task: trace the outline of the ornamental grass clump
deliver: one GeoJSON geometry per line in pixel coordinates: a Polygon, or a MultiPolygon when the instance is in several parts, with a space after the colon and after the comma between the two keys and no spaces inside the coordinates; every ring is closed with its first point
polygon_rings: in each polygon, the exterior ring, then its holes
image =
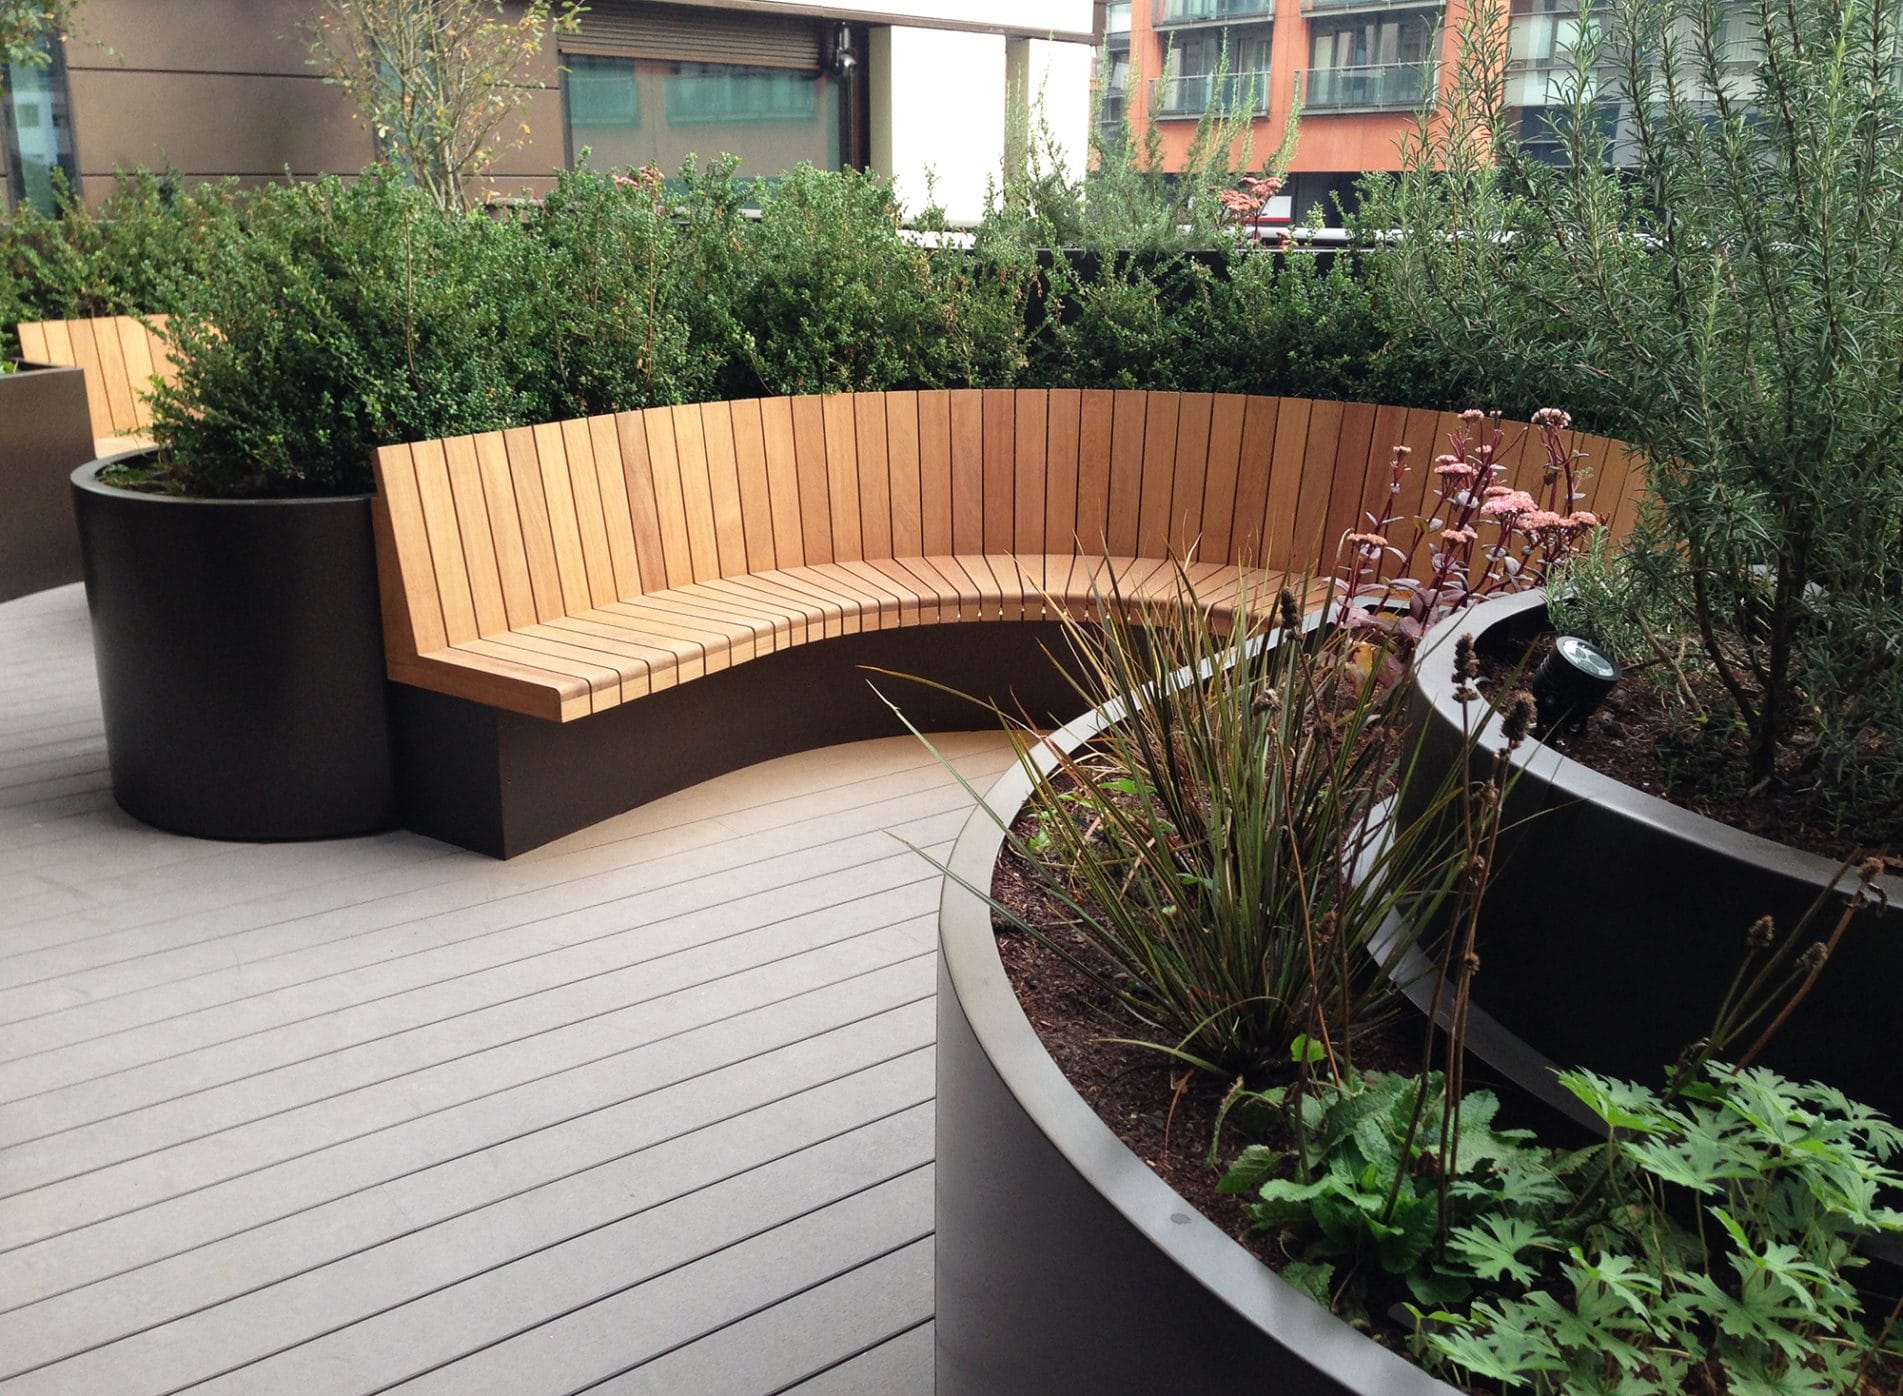
{"type": "Polygon", "coordinates": [[[1113,592],[1098,599],[1102,628],[1070,619],[1065,669],[1081,700],[1112,718],[1090,745],[1073,753],[1046,747],[1034,732],[1017,724],[1021,759],[1034,778],[1031,829],[1006,838],[1084,944],[1049,937],[1002,903],[993,908],[1070,960],[1191,1065],[1254,1079],[1286,1068],[1291,1040],[1314,1043],[1316,1071],[1349,1072],[1355,1043],[1390,1000],[1387,976],[1408,946],[1404,935],[1376,947],[1378,934],[1403,905],[1429,913],[1454,890],[1455,846],[1444,819],[1451,783],[1410,822],[1384,822],[1390,796],[1415,774],[1399,690],[1356,662],[1357,638],[1345,629],[1309,629],[1292,594],[1285,592],[1269,618],[1246,596],[1216,609],[1199,598],[1184,571],[1175,597],[1144,613],[1113,592]]]}

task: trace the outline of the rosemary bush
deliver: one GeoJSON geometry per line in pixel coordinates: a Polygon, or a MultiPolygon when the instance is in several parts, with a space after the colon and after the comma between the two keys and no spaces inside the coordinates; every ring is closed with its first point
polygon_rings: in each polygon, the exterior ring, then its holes
{"type": "Polygon", "coordinates": [[[1558,163],[1531,155],[1507,120],[1505,15],[1488,0],[1464,27],[1458,83],[1439,117],[1423,117],[1401,176],[1370,188],[1370,215],[1407,231],[1385,268],[1399,306],[1457,362],[1508,386],[1537,382],[1641,448],[1651,462],[1654,501],[1623,564],[1649,593],[1673,600],[1671,631],[1695,638],[1698,658],[1743,732],[1734,757],[1758,786],[1776,780],[1810,791],[1836,825],[1877,841],[1903,833],[1903,470],[1897,466],[1903,383],[1903,102],[1898,92],[1900,0],[1832,0],[1800,5],[1709,0],[1606,0],[1575,49],[1563,104],[1553,116],[1558,163]]]}

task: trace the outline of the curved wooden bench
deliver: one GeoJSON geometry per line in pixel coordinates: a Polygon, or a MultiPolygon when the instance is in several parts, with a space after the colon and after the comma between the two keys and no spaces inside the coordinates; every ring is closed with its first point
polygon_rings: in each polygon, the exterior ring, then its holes
{"type": "MultiPolygon", "coordinates": [[[[1288,577],[1327,575],[1337,539],[1386,506],[1392,446],[1409,444],[1419,487],[1453,414],[1271,397],[1062,389],[901,392],[720,402],[630,412],[380,450],[377,507],[391,679],[534,716],[567,722],[809,640],[872,629],[958,621],[1050,619],[1053,605],[1081,614],[1112,589],[1135,606],[1170,599],[1177,588],[1172,558],[1185,559],[1200,599],[1222,615],[1244,595],[1266,609],[1288,577]]],[[[1604,439],[1581,435],[1593,495],[1628,500],[1624,454],[1604,439]]]]}
{"type": "Polygon", "coordinates": [[[80,367],[84,374],[96,453],[100,457],[152,445],[149,394],[152,381],[173,382],[176,372],[172,352],[162,333],[168,317],[112,316],[41,322],[22,322],[16,327],[24,357],[35,362],[80,367]]]}
{"type": "MultiPolygon", "coordinates": [[[[910,391],[706,403],[615,414],[379,450],[375,512],[388,672],[400,695],[399,752],[419,771],[413,828],[508,853],[745,760],[875,730],[844,678],[854,663],[936,673],[945,683],[1029,686],[1060,611],[1087,618],[1106,595],[1133,609],[1176,603],[1181,559],[1202,603],[1222,622],[1243,606],[1269,609],[1289,579],[1307,579],[1310,605],[1325,596],[1338,540],[1373,515],[1417,510],[1456,414],[1361,404],[1172,392],[1043,389],[910,391]],[[1397,443],[1412,451],[1407,498],[1391,501],[1389,461],[1397,443]],[[534,786],[534,828],[496,833],[534,786]],[[474,747],[484,750],[477,778],[457,769],[474,747]],[[490,808],[473,834],[461,810],[490,808]],[[584,801],[564,781],[597,785],[584,801]]],[[[1629,522],[1639,482],[1620,443],[1578,433],[1590,506],[1619,528],[1629,522]]],[[[1530,484],[1541,466],[1529,432],[1514,438],[1513,483],[1530,484]]],[[[954,720],[918,699],[926,722],[954,720]]]]}

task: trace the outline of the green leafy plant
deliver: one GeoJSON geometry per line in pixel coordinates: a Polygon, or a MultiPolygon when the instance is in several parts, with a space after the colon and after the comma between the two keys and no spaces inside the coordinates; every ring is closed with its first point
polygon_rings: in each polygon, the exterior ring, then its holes
{"type": "Polygon", "coordinates": [[[1552,1155],[1532,1146],[1532,1133],[1494,1125],[1500,1102],[1490,1093],[1475,1091],[1460,1101],[1460,1147],[1443,1168],[1437,1147],[1447,1095],[1444,1077],[1370,1073],[1317,1084],[1299,1095],[1284,1086],[1257,1093],[1236,1092],[1226,1104],[1249,1115],[1288,1111],[1300,1145],[1290,1152],[1251,1144],[1227,1168],[1219,1192],[1256,1195],[1248,1216],[1259,1229],[1286,1233],[1299,1246],[1302,1264],[1295,1282],[1318,1300],[1365,1322],[1369,1271],[1400,1280],[1418,1303],[1437,1306],[1467,1299],[1479,1281],[1535,1278],[1524,1253],[1555,1244],[1546,1229],[1570,1196],[1555,1174],[1552,1155]],[[1444,1235],[1439,1190],[1442,1179],[1450,1184],[1454,1203],[1444,1235]]]}
{"type": "Polygon", "coordinates": [[[428,197],[388,169],[373,169],[351,184],[329,177],[311,184],[267,188],[248,199],[243,228],[226,230],[205,279],[186,289],[169,331],[181,359],[178,381],[154,398],[154,433],[167,453],[165,482],[194,495],[342,494],[371,488],[370,454],[377,445],[490,429],[528,420],[535,404],[523,393],[518,353],[503,330],[512,318],[508,303],[521,287],[519,230],[479,215],[443,217],[428,197]]]}
{"type": "Polygon", "coordinates": [[[0,337],[10,344],[19,321],[127,314],[168,314],[179,306],[186,287],[205,278],[211,251],[231,234],[241,213],[242,199],[230,181],[187,186],[175,173],[139,170],[116,173],[110,190],[94,209],[77,197],[61,176],[55,175],[55,211],[50,217],[24,205],[0,222],[0,337]]]}
{"type": "Polygon", "coordinates": [[[1423,1351],[1467,1374],[1542,1393],[1677,1393],[1689,1389],[1694,1368],[1721,1375],[1726,1392],[1854,1392],[1885,1336],[1868,1331],[1849,1273],[1865,1263],[1853,1246],[1866,1235],[1903,1231],[1903,1215],[1877,1201],[1903,1181],[1888,1164],[1903,1148],[1903,1131],[1826,1085],[1792,1083],[1767,1071],[1714,1065],[1675,1102],[1633,1084],[1575,1070],[1558,1079],[1606,1125],[1606,1140],[1575,1172],[1596,1178],[1565,1221],[1586,1243],[1546,1251],[1552,1262],[1536,1270],[1503,1253],[1501,1275],[1524,1288],[1508,1297],[1476,1303],[1467,1314],[1437,1311],[1418,1336],[1423,1351]],[[1697,1226],[1679,1222],[1696,1208],[1697,1226]]]}
{"type": "Polygon", "coordinates": [[[61,39],[71,30],[83,0],[0,0],[0,67],[16,64],[38,65],[47,61],[44,44],[47,39],[61,39]]]}

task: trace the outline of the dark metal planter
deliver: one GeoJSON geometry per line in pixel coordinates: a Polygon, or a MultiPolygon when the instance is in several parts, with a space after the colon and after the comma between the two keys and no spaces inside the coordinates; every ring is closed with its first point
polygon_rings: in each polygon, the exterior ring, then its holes
{"type": "MultiPolygon", "coordinates": [[[[1654,1084],[1688,1042],[1706,1032],[1744,951],[1748,927],[1768,912],[1782,929],[1793,925],[1829,884],[1839,864],[1719,823],[1602,775],[1540,743],[1528,743],[1514,758],[1520,770],[1482,916],[1476,998],[1504,1028],[1548,1059],[1654,1084]]],[[[1846,935],[1808,999],[1781,1031],[1762,1060],[1794,1078],[1823,1080],[1898,1119],[1903,1119],[1903,1072],[1897,1071],[1892,1029],[1903,968],[1903,877],[1882,879],[1890,906],[1864,912],[1846,935]]],[[[1482,651],[1505,651],[1548,629],[1543,595],[1534,592],[1487,602],[1434,627],[1420,648],[1414,718],[1423,728],[1423,789],[1459,754],[1462,707],[1452,698],[1452,648],[1459,634],[1472,633],[1482,651]]],[[[1489,753],[1500,749],[1496,725],[1483,742],[1489,753]]]]}
{"type": "Polygon", "coordinates": [[[67,484],[71,469],[93,458],[93,441],[82,370],[26,364],[18,371],[0,375],[0,501],[0,601],[81,580],[80,553],[67,484]]]}
{"type": "Polygon", "coordinates": [[[369,497],[270,501],[191,500],[126,491],[99,483],[96,461],[71,474],[115,798],[134,818],[177,833],[233,840],[309,839],[364,833],[391,827],[397,818],[369,497]]]}
{"type": "MultiPolygon", "coordinates": [[[[936,1389],[939,1396],[994,1396],[998,1393],[1109,1396],[1252,1389],[1303,1396],[1452,1396],[1453,1389],[1363,1336],[1281,1280],[1170,1189],[1099,1120],[1049,1057],[1019,1005],[1001,965],[985,901],[959,884],[987,887],[1003,839],[1000,826],[981,809],[970,819],[955,847],[941,905],[937,1067],[936,1282],[936,1389]]],[[[1029,776],[1015,768],[992,788],[986,802],[1007,824],[1029,794],[1029,776]]],[[[1070,748],[1090,738],[1105,719],[1094,713],[1065,729],[1056,740],[1070,748]]]]}

